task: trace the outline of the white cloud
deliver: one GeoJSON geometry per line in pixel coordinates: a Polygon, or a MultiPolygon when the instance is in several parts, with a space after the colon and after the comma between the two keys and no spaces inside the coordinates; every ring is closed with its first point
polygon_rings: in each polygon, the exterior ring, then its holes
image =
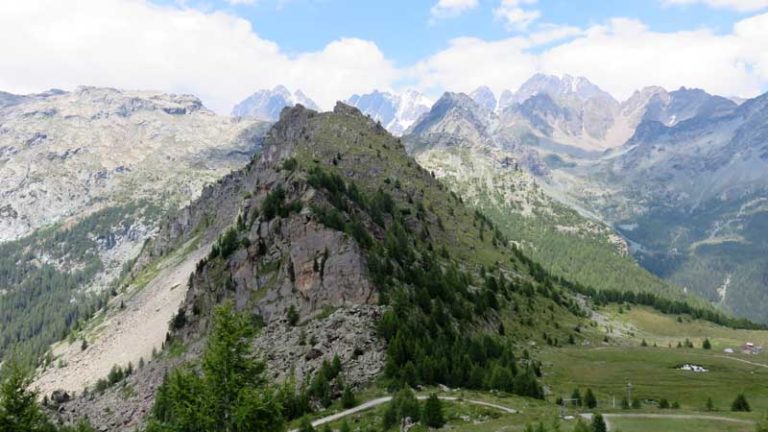
{"type": "Polygon", "coordinates": [[[702,4],[717,8],[725,8],[732,9],[744,12],[755,11],[768,8],[768,0],[663,0],[664,5],[679,5],[702,4]]]}
{"type": "Polygon", "coordinates": [[[0,12],[0,90],[21,93],[35,92],[54,87],[70,89],[82,84],[193,93],[200,96],[207,105],[220,112],[228,112],[231,106],[257,89],[283,84],[293,89],[301,88],[324,108],[332,106],[336,99],[377,87],[387,88],[397,76],[397,71],[383,55],[374,43],[357,39],[342,39],[332,42],[320,51],[289,56],[274,43],[259,37],[246,20],[221,12],[204,12],[189,8],[156,6],[144,0],[26,0],[22,2],[3,2],[0,12]]]}
{"type": "Polygon", "coordinates": [[[524,30],[534,21],[541,17],[541,12],[537,10],[527,10],[522,7],[526,5],[536,4],[537,0],[502,0],[500,6],[494,10],[494,16],[498,19],[504,21],[508,29],[524,30]]]}
{"type": "Polygon", "coordinates": [[[433,18],[445,18],[454,17],[459,15],[478,6],[478,0],[439,0],[431,9],[430,11],[433,18]]]}
{"type": "Polygon", "coordinates": [[[250,5],[255,3],[255,0],[225,0],[228,4],[233,5],[250,5]]]}
{"type": "Polygon", "coordinates": [[[630,19],[614,19],[603,25],[596,25],[581,31],[573,28],[551,28],[525,37],[519,36],[496,41],[487,41],[474,38],[464,38],[453,40],[448,48],[420,62],[412,71],[423,87],[433,89],[445,88],[466,91],[485,83],[497,92],[507,88],[515,89],[535,72],[583,75],[619,98],[627,98],[634,90],[651,85],[660,85],[672,90],[682,86],[703,88],[711,92],[728,96],[755,96],[765,89],[768,81],[768,14],[755,16],[738,22],[730,33],[722,35],[706,29],[665,33],[652,31],[640,22],[630,19]],[[553,38],[567,38],[552,46],[553,38]]]}

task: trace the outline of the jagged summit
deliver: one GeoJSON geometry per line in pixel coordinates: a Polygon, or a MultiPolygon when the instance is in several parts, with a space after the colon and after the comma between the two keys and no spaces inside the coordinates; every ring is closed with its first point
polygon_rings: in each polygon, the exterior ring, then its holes
{"type": "Polygon", "coordinates": [[[470,95],[473,100],[485,108],[490,111],[495,111],[497,108],[497,101],[495,96],[493,92],[489,87],[485,86],[481,86],[474,90],[470,95]]]}
{"type": "Polygon", "coordinates": [[[277,121],[283,108],[300,104],[311,109],[315,110],[319,109],[316,103],[304,94],[301,90],[297,90],[292,93],[283,85],[279,85],[270,90],[264,89],[256,92],[235,106],[232,111],[232,116],[239,117],[247,117],[271,121],[277,121]]]}
{"type": "MultiPolygon", "coordinates": [[[[554,75],[536,74],[524,83],[521,86],[511,99],[505,97],[505,103],[522,103],[529,98],[540,93],[545,93],[555,99],[564,98],[575,98],[583,102],[593,98],[599,98],[614,101],[614,98],[608,93],[601,89],[586,78],[582,77],[574,77],[566,74],[560,77],[554,75]]],[[[500,109],[506,108],[506,106],[501,106],[500,109]]]]}
{"type": "Polygon", "coordinates": [[[376,90],[370,93],[359,95],[354,95],[347,100],[348,104],[356,107],[380,123],[391,133],[395,135],[401,135],[431,107],[431,101],[418,91],[409,89],[400,93],[396,93],[376,90]]]}

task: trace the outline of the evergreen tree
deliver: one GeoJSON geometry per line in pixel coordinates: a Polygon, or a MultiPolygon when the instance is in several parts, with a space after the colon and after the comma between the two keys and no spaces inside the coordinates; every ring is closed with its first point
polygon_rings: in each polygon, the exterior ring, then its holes
{"type": "Polygon", "coordinates": [[[669,409],[670,407],[669,401],[666,398],[662,398],[659,403],[659,408],[662,409],[669,409]]]}
{"type": "Polygon", "coordinates": [[[711,397],[708,397],[706,404],[706,411],[715,411],[715,409],[713,401],[711,397]]]}
{"type": "Polygon", "coordinates": [[[36,402],[37,396],[35,392],[27,390],[32,381],[30,371],[23,367],[15,358],[10,358],[3,366],[2,381],[0,381],[0,431],[7,432],[46,432],[54,430],[36,402]]]}
{"type": "Polygon", "coordinates": [[[580,392],[578,388],[576,388],[573,392],[571,396],[571,401],[574,406],[581,406],[582,404],[582,400],[580,392]]]}
{"type": "Polygon", "coordinates": [[[445,423],[442,407],[442,404],[437,395],[433,393],[429,397],[425,402],[422,421],[425,425],[431,428],[441,428],[445,423]]]}
{"type": "Polygon", "coordinates": [[[707,338],[705,338],[704,342],[703,340],[702,348],[706,350],[710,350],[711,348],[711,344],[709,339],[707,338]]]}
{"type": "Polygon", "coordinates": [[[592,432],[607,432],[607,426],[603,417],[601,414],[598,413],[593,416],[592,425],[592,429],[591,427],[592,432]]]}
{"type": "Polygon", "coordinates": [[[343,408],[348,409],[354,407],[357,403],[353,392],[350,386],[345,386],[342,396],[341,400],[343,408]]]}
{"type": "Polygon", "coordinates": [[[216,308],[207,347],[202,357],[202,376],[192,369],[179,368],[171,372],[158,391],[146,432],[186,431],[259,432],[280,432],[286,429],[282,406],[277,394],[265,384],[263,364],[255,359],[250,349],[250,340],[254,331],[246,315],[234,313],[232,303],[228,302],[216,308]]]}
{"type": "Polygon", "coordinates": [[[597,400],[594,394],[591,389],[587,389],[584,400],[585,405],[590,409],[593,409],[597,407],[597,400]]]}
{"type": "Polygon", "coordinates": [[[732,404],[731,411],[738,412],[747,412],[751,411],[750,405],[748,403],[744,394],[739,394],[735,399],[732,404]]]}
{"type": "Polygon", "coordinates": [[[395,403],[398,408],[399,414],[399,420],[402,419],[409,418],[414,422],[418,422],[420,419],[420,412],[421,412],[419,403],[415,395],[411,389],[406,387],[398,392],[395,397],[395,403]]]}

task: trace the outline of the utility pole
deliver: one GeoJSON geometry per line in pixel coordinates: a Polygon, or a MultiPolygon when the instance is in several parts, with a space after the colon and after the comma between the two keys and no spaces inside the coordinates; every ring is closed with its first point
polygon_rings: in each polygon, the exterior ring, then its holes
{"type": "Polygon", "coordinates": [[[630,405],[632,404],[632,386],[631,382],[628,381],[627,386],[627,400],[630,405]]]}

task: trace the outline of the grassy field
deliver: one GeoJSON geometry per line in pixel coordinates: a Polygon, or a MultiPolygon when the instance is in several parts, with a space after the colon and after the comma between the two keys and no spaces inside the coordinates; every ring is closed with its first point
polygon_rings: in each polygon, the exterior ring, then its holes
{"type": "Polygon", "coordinates": [[[665,419],[643,418],[610,418],[608,424],[611,431],[632,432],[646,432],[650,431],[663,432],[720,432],[724,431],[735,432],[753,432],[755,428],[753,424],[721,421],[709,419],[665,419]]]}
{"type": "MultiPolygon", "coordinates": [[[[685,316],[678,317],[671,315],[663,315],[645,307],[634,307],[619,314],[619,306],[612,306],[604,309],[602,313],[614,322],[630,326],[635,329],[634,334],[629,339],[639,344],[643,338],[651,345],[655,343],[659,346],[675,346],[687,337],[692,341],[697,348],[701,347],[704,339],[709,338],[712,345],[712,350],[721,352],[727,348],[732,348],[738,353],[741,345],[747,342],[752,342],[758,345],[768,347],[768,331],[735,330],[715,325],[709,322],[691,319],[685,316]]],[[[768,354],[764,353],[758,356],[744,356],[751,360],[758,360],[768,364],[768,354]]]]}
{"type": "MultiPolygon", "coordinates": [[[[648,308],[636,307],[629,309],[612,306],[603,309],[605,331],[611,334],[613,328],[621,328],[624,336],[611,338],[611,344],[594,343],[589,346],[543,349],[538,356],[544,363],[544,382],[553,391],[549,398],[553,400],[559,396],[569,398],[575,388],[580,388],[582,395],[590,387],[600,401],[599,409],[605,412],[713,415],[739,419],[756,420],[768,409],[768,354],[744,355],[739,352],[739,346],[748,341],[761,345],[768,345],[768,332],[729,329],[683,316],[662,315],[648,308]],[[621,409],[621,399],[627,395],[628,382],[632,385],[632,396],[642,400],[642,409],[626,411],[621,409]],[[739,393],[743,393],[751,405],[752,413],[734,413],[730,411],[732,401],[739,393]],[[655,404],[663,398],[680,404],[680,409],[662,410],[655,404]],[[700,373],[680,370],[682,364],[695,364],[705,368],[709,371],[700,373]],[[695,348],[677,348],[678,342],[684,342],[686,338],[693,342],[695,348]],[[708,398],[714,402],[714,412],[705,412],[708,398]],[[711,341],[712,349],[706,350],[701,347],[705,337],[711,341]],[[735,354],[724,354],[724,348],[734,348],[735,354]],[[642,340],[646,340],[648,347],[641,347],[642,340]]],[[[630,431],[673,430],[753,430],[752,426],[707,424],[710,429],[700,429],[693,420],[628,419],[616,419],[614,430],[630,431]],[[666,425],[670,422],[683,426],[666,425]]]]}

